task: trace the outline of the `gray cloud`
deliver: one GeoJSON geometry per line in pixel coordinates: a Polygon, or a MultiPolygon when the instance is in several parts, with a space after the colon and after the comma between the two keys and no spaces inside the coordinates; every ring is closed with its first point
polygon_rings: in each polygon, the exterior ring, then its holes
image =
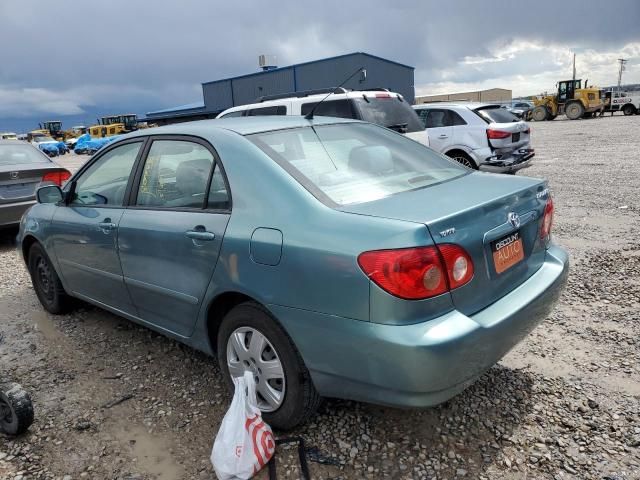
{"type": "MultiPolygon", "coordinates": [[[[35,115],[47,109],[61,115],[78,109],[120,107],[139,112],[200,99],[200,82],[256,71],[258,53],[276,54],[281,65],[355,51],[365,51],[416,66],[416,84],[420,88],[461,88],[489,81],[515,82],[526,87],[526,79],[565,68],[571,47],[597,55],[603,52],[615,55],[627,45],[640,43],[640,3],[636,0],[617,0],[601,10],[589,2],[544,0],[528,4],[507,0],[407,1],[389,7],[382,2],[330,0],[312,5],[297,1],[267,2],[263,1],[215,2],[208,0],[76,2],[76,8],[45,0],[4,0],[0,5],[0,44],[4,46],[0,71],[0,99],[13,98],[0,108],[0,116],[35,115]],[[524,43],[534,47],[516,49],[512,58],[499,55],[524,43]]],[[[632,63],[628,75],[640,74],[632,63]]],[[[615,83],[615,61],[609,83],[615,83]]],[[[597,61],[611,62],[607,55],[597,61]]],[[[584,58],[585,69],[592,64],[584,58]]]]}

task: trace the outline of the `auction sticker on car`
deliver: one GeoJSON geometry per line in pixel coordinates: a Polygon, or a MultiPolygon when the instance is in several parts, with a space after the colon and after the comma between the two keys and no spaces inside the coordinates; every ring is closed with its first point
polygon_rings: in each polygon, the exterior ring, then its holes
{"type": "Polygon", "coordinates": [[[496,271],[499,274],[503,272],[524,259],[524,254],[523,243],[519,231],[517,231],[491,243],[491,247],[496,271]]]}

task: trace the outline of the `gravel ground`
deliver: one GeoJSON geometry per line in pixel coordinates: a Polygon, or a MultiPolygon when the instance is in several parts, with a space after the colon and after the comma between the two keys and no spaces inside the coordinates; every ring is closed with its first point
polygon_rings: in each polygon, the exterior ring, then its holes
{"type": "MultiPolygon", "coordinates": [[[[556,207],[555,240],[569,249],[573,266],[567,287],[555,312],[497,365],[464,393],[434,409],[405,411],[330,399],[312,421],[292,433],[305,438],[313,478],[365,478],[596,479],[621,480],[640,478],[640,265],[640,117],[615,116],[583,121],[557,121],[531,125],[537,157],[525,174],[549,179],[556,207]]],[[[216,478],[208,461],[213,438],[229,401],[213,359],[96,308],[85,306],[69,315],[54,317],[42,312],[28,278],[8,235],[0,244],[0,363],[5,380],[17,380],[32,393],[37,418],[29,433],[15,440],[0,437],[0,477],[17,479],[48,478],[147,479],[216,478]]],[[[295,450],[278,448],[278,478],[299,478],[295,450]]],[[[68,154],[59,161],[76,169],[80,158],[68,154]]]]}

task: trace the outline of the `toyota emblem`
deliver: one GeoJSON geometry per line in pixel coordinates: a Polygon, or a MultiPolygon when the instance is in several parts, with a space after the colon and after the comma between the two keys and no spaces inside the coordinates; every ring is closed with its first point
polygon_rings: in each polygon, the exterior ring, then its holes
{"type": "Polygon", "coordinates": [[[520,218],[518,214],[514,212],[509,212],[507,216],[508,222],[515,228],[519,228],[521,223],[520,218]]]}
{"type": "Polygon", "coordinates": [[[19,172],[17,171],[12,171],[14,172],[10,172],[10,174],[9,174],[11,179],[17,179],[19,175],[19,172]]]}

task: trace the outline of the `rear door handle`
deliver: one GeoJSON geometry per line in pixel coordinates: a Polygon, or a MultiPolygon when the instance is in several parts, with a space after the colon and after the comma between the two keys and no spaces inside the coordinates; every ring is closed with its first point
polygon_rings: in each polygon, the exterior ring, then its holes
{"type": "Polygon", "coordinates": [[[184,234],[188,237],[195,240],[210,241],[215,239],[215,234],[211,232],[204,230],[189,230],[184,234]]]}
{"type": "Polygon", "coordinates": [[[106,233],[108,231],[114,230],[116,228],[116,224],[112,222],[110,218],[105,218],[103,222],[98,223],[99,228],[106,233]]]}
{"type": "Polygon", "coordinates": [[[448,135],[444,134],[442,134],[437,137],[443,139],[448,138],[448,135]]]}

